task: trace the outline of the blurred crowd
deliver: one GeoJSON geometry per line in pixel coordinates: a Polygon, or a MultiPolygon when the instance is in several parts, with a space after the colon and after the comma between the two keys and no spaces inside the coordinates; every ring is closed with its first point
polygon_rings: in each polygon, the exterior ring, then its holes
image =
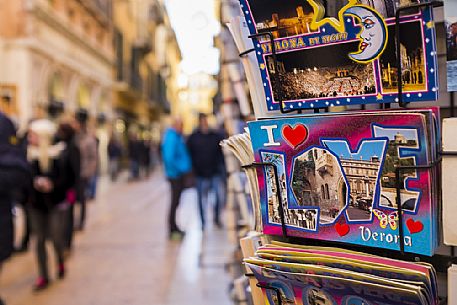
{"type": "Polygon", "coordinates": [[[220,143],[225,137],[225,133],[223,131],[210,128],[206,114],[199,114],[198,125],[192,134],[186,139],[183,134],[183,123],[180,118],[175,118],[171,127],[166,130],[163,136],[161,147],[161,154],[163,162],[165,174],[170,184],[171,197],[168,227],[170,239],[178,240],[183,238],[185,233],[178,226],[176,222],[176,212],[179,206],[182,192],[187,188],[195,187],[197,191],[198,201],[198,208],[200,216],[202,230],[204,231],[207,224],[207,218],[206,211],[210,205],[213,207],[213,219],[214,225],[218,228],[222,227],[220,215],[225,203],[226,185],[226,171],[223,153],[220,143]]]}
{"type": "MultiPolygon", "coordinates": [[[[54,254],[57,273],[55,277],[62,280],[65,276],[65,259],[72,252],[74,232],[84,230],[87,214],[86,203],[95,198],[99,173],[99,142],[95,134],[88,127],[88,112],[80,111],[70,118],[32,120],[23,134],[19,136],[13,123],[4,113],[0,112],[0,265],[16,252],[28,251],[31,234],[36,238],[35,249],[38,275],[33,288],[37,291],[47,288],[51,279],[48,266],[48,251],[47,242],[51,243],[54,254]],[[15,242],[13,208],[18,204],[24,212],[24,228],[18,231],[23,234],[19,246],[15,247],[15,242]]],[[[123,163],[129,165],[129,182],[148,177],[157,147],[133,133],[129,137],[127,146],[124,150],[121,141],[114,136],[109,139],[107,154],[110,176],[113,181],[117,179],[123,163]]],[[[4,304],[0,299],[0,305],[4,304]]]]}
{"type": "MultiPolygon", "coordinates": [[[[74,233],[84,230],[87,213],[86,203],[96,197],[100,155],[99,150],[99,142],[95,134],[88,126],[88,112],[80,111],[70,118],[32,120],[23,134],[19,136],[12,121],[0,110],[0,267],[13,253],[28,251],[31,235],[35,238],[34,248],[37,264],[37,278],[32,289],[39,291],[48,288],[51,278],[64,279],[66,271],[65,260],[72,251],[74,233]],[[14,219],[13,214],[14,206],[19,206],[24,213],[24,228],[17,231],[22,234],[20,244],[15,248],[14,219]],[[53,249],[57,273],[53,278],[49,273],[48,261],[48,249],[53,249]],[[45,246],[49,242],[53,247],[45,246]]],[[[198,126],[188,138],[183,135],[183,122],[179,119],[175,119],[169,128],[165,130],[160,143],[156,144],[143,138],[137,133],[130,133],[125,142],[112,135],[107,146],[108,172],[112,181],[116,181],[123,168],[128,170],[128,182],[147,178],[152,168],[162,160],[165,175],[170,185],[170,203],[168,219],[168,231],[170,240],[181,240],[185,234],[177,225],[176,216],[182,192],[188,188],[196,188],[198,196],[198,209],[203,231],[208,221],[206,211],[210,205],[213,209],[213,221],[215,227],[222,228],[221,213],[225,202],[226,176],[225,164],[220,142],[224,137],[224,132],[210,128],[207,116],[200,113],[198,126]]]]}

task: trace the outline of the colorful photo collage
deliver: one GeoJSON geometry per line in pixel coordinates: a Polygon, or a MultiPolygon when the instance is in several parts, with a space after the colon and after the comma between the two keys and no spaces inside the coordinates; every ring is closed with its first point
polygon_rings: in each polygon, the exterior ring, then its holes
{"type": "Polygon", "coordinates": [[[258,249],[255,256],[245,260],[247,266],[252,272],[262,287],[265,304],[275,305],[279,304],[334,305],[380,305],[413,304],[434,305],[438,304],[438,293],[436,272],[432,266],[427,264],[419,264],[394,260],[336,248],[310,247],[274,242],[258,249]]]}
{"type": "Polygon", "coordinates": [[[335,241],[400,251],[399,225],[403,225],[405,251],[425,255],[432,255],[438,244],[437,231],[438,210],[437,173],[435,169],[418,170],[413,167],[430,165],[437,159],[439,112],[436,107],[418,110],[346,113],[313,115],[290,118],[264,120],[248,123],[256,162],[273,163],[277,169],[279,186],[276,181],[273,168],[267,167],[258,173],[263,230],[265,234],[282,235],[280,205],[281,203],[288,236],[335,241]],[[397,200],[397,187],[400,192],[401,208],[403,212],[403,224],[399,224],[397,200]],[[396,170],[398,166],[404,167],[397,184],[396,170]]]}
{"type": "MultiPolygon", "coordinates": [[[[305,0],[239,0],[251,34],[271,33],[274,40],[276,59],[272,54],[271,38],[266,35],[254,39],[268,110],[275,111],[280,108],[279,104],[282,100],[285,109],[300,109],[323,108],[334,106],[375,103],[394,103],[398,101],[398,71],[395,36],[395,12],[398,5],[414,4],[418,1],[368,0],[327,1],[305,0]]],[[[404,102],[435,101],[438,97],[436,35],[433,20],[433,12],[430,7],[418,12],[414,12],[401,17],[401,57],[403,98],[404,102]]]]}

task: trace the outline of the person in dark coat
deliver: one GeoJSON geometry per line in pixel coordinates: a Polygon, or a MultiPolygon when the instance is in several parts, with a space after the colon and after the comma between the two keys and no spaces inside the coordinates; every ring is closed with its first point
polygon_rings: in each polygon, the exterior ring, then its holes
{"type": "Polygon", "coordinates": [[[78,145],[76,142],[75,129],[69,124],[61,124],[58,129],[55,140],[56,143],[62,142],[66,145],[68,152],[68,157],[70,161],[71,171],[74,175],[75,184],[67,191],[66,201],[67,199],[68,206],[65,223],[64,244],[66,250],[71,252],[73,243],[74,231],[75,204],[77,200],[78,182],[80,178],[81,157],[78,145]]]}
{"type": "Polygon", "coordinates": [[[220,216],[220,211],[222,207],[223,194],[222,193],[222,172],[224,160],[220,142],[224,138],[221,134],[210,129],[208,123],[206,114],[199,114],[199,126],[189,138],[187,144],[191,157],[193,167],[193,171],[196,177],[196,182],[197,188],[199,209],[201,218],[202,228],[203,230],[206,222],[205,207],[209,197],[208,195],[211,190],[215,193],[216,200],[214,204],[214,222],[216,226],[221,227],[220,216]]]}
{"type": "Polygon", "coordinates": [[[142,153],[141,160],[141,164],[142,172],[143,170],[145,176],[148,177],[150,173],[151,155],[151,145],[149,140],[144,140],[139,143],[141,143],[142,153]]]}
{"type": "Polygon", "coordinates": [[[128,147],[128,154],[130,165],[130,169],[131,173],[130,180],[135,180],[139,179],[140,173],[140,166],[141,160],[143,153],[143,146],[139,139],[139,137],[133,133],[132,132],[129,136],[128,147]]]}
{"type": "Polygon", "coordinates": [[[87,195],[86,195],[90,180],[96,175],[98,164],[97,140],[95,136],[89,132],[88,125],[89,117],[87,111],[82,109],[77,112],[75,116],[74,127],[76,131],[75,140],[80,153],[80,165],[79,177],[77,183],[77,200],[79,207],[79,222],[77,225],[77,230],[82,231],[84,228],[87,216],[87,195]]]}
{"type": "MultiPolygon", "coordinates": [[[[16,130],[10,119],[0,111],[0,270],[2,264],[10,257],[14,249],[14,237],[12,207],[12,200],[13,192],[16,187],[20,187],[30,179],[28,165],[22,153],[16,137],[16,130]]],[[[0,304],[4,303],[0,299],[0,304]]]]}
{"type": "MultiPolygon", "coordinates": [[[[15,190],[14,201],[18,203],[22,208],[24,215],[23,234],[20,239],[20,246],[14,250],[15,252],[20,253],[26,252],[28,249],[30,238],[31,232],[31,228],[29,210],[27,206],[28,201],[30,193],[30,183],[26,183],[19,188],[15,190]]],[[[26,160],[27,154],[27,148],[28,144],[27,139],[27,133],[20,138],[19,144],[21,151],[23,160],[26,160]]]]}
{"type": "Polygon", "coordinates": [[[52,241],[54,247],[57,264],[58,276],[61,280],[65,276],[64,254],[64,239],[66,212],[68,208],[68,193],[76,184],[74,168],[78,167],[79,155],[76,146],[70,145],[64,140],[72,137],[73,128],[66,125],[60,125],[58,133],[62,141],[52,145],[56,130],[54,124],[46,119],[33,122],[30,126],[28,141],[29,141],[28,156],[32,173],[32,189],[30,199],[31,210],[30,212],[33,231],[37,239],[36,246],[36,252],[38,261],[39,275],[35,284],[35,290],[41,290],[47,287],[49,283],[46,242],[48,240],[52,241]],[[62,133],[70,133],[63,136],[62,133]]]}
{"type": "Polygon", "coordinates": [[[113,134],[110,139],[108,145],[109,170],[111,179],[112,181],[116,181],[119,172],[119,168],[120,160],[122,156],[122,148],[120,144],[116,138],[114,134],[113,134]]]}

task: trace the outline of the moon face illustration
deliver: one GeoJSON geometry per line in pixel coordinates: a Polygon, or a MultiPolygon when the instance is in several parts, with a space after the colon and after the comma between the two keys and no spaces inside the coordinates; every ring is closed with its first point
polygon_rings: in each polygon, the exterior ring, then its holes
{"type": "Polygon", "coordinates": [[[369,7],[359,5],[348,8],[345,13],[345,15],[351,15],[360,19],[362,30],[360,34],[361,43],[359,47],[359,51],[354,53],[349,53],[350,58],[357,62],[364,63],[370,62],[378,58],[383,52],[387,44],[387,28],[385,23],[379,13],[378,13],[369,7]]]}

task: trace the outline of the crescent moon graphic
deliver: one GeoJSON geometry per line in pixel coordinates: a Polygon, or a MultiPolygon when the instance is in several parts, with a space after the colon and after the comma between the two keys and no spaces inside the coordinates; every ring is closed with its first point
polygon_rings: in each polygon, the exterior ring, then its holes
{"type": "Polygon", "coordinates": [[[381,15],[370,7],[359,5],[351,7],[345,11],[345,15],[351,15],[356,17],[360,20],[362,29],[359,36],[361,42],[358,52],[350,53],[349,57],[353,60],[360,63],[368,63],[380,57],[386,47],[388,39],[388,34],[387,27],[381,15]]]}

